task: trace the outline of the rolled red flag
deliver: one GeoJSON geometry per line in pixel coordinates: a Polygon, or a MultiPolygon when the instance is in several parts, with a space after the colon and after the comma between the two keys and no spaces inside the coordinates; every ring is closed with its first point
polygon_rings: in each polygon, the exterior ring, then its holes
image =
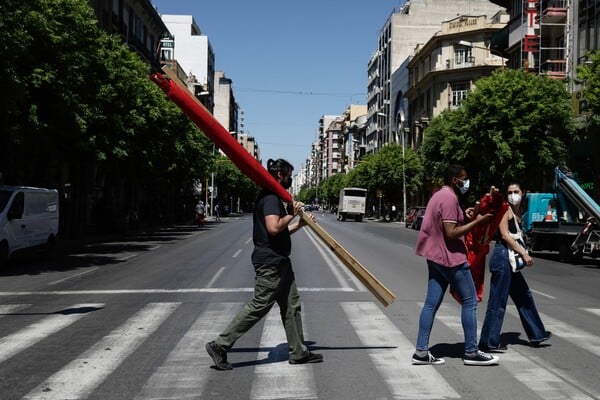
{"type": "MultiPolygon", "coordinates": [[[[236,141],[233,137],[214,117],[187,89],[182,88],[171,78],[160,73],[154,73],[150,77],[181,110],[215,143],[243,173],[264,189],[274,192],[285,202],[292,202],[291,194],[279,184],[257,160],[249,154],[243,146],[236,141]]],[[[168,76],[168,70],[164,69],[168,76]]]]}

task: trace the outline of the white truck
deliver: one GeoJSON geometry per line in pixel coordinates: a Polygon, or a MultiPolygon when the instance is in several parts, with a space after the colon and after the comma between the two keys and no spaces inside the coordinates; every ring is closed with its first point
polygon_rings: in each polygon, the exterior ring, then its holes
{"type": "Polygon", "coordinates": [[[365,214],[367,190],[363,188],[353,187],[342,188],[339,197],[339,204],[337,212],[337,220],[345,221],[348,217],[352,218],[356,221],[361,222],[365,214]]]}
{"type": "Polygon", "coordinates": [[[19,186],[0,186],[0,267],[6,265],[10,257],[15,253],[27,250],[40,250],[49,255],[53,253],[56,243],[59,226],[59,199],[58,190],[19,186]]]}

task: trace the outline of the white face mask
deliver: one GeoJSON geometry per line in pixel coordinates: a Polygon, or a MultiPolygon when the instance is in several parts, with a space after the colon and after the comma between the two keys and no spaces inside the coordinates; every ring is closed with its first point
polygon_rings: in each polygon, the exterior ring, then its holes
{"type": "Polygon", "coordinates": [[[520,194],[512,193],[510,194],[509,194],[507,199],[510,204],[515,206],[520,204],[522,198],[520,194]]]}
{"type": "Polygon", "coordinates": [[[462,186],[459,186],[459,190],[463,195],[468,191],[470,184],[470,183],[469,179],[464,179],[466,180],[462,181],[462,186]]]}

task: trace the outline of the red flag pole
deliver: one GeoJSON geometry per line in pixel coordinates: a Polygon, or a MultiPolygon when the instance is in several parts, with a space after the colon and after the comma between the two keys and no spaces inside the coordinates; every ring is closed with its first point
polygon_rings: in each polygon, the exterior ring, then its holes
{"type": "Polygon", "coordinates": [[[256,159],[252,157],[214,117],[195,96],[191,95],[187,88],[181,87],[180,81],[166,65],[163,70],[167,77],[160,73],[154,73],[150,77],[181,110],[215,143],[243,173],[264,189],[274,192],[285,202],[292,202],[292,195],[280,185],[256,159]]]}

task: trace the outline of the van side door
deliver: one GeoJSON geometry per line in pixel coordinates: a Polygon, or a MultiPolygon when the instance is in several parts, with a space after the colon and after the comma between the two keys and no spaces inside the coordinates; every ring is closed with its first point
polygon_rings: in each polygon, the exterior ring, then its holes
{"type": "Polygon", "coordinates": [[[24,193],[21,191],[16,193],[10,206],[7,213],[7,233],[9,244],[9,250],[11,254],[14,251],[28,246],[30,233],[26,223],[23,218],[25,201],[24,193]]]}

